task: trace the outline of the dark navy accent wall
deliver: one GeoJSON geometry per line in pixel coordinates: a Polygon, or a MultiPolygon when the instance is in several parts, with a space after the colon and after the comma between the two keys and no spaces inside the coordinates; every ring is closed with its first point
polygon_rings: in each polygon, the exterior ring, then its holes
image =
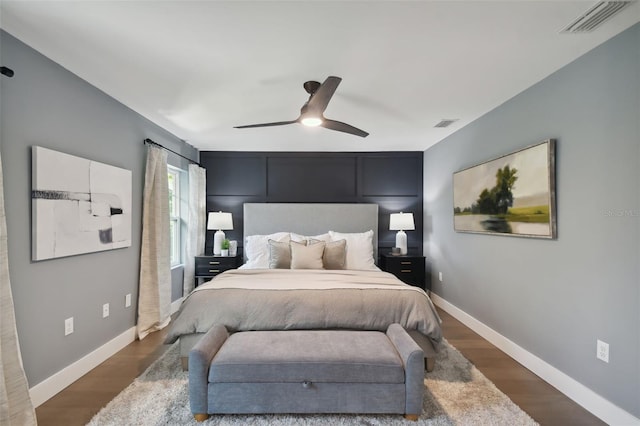
{"type": "MultiPolygon", "coordinates": [[[[226,231],[227,238],[236,240],[242,248],[243,222],[243,202],[358,203],[376,203],[379,207],[379,251],[395,246],[395,231],[389,231],[389,214],[400,211],[413,213],[416,226],[416,231],[407,231],[409,252],[422,254],[423,188],[423,152],[361,152],[355,153],[333,152],[233,152],[201,151],[200,162],[207,170],[207,211],[227,211],[233,214],[234,230],[226,231]]],[[[206,253],[212,252],[212,231],[208,231],[206,242],[206,253]]]]}

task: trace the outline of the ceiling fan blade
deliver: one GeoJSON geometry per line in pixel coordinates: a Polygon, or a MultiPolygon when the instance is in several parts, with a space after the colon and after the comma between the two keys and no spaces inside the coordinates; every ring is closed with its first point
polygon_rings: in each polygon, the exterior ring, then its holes
{"type": "Polygon", "coordinates": [[[339,131],[355,135],[362,137],[366,137],[370,134],[364,131],[345,123],[333,120],[328,119],[324,119],[321,126],[328,129],[333,130],[339,131]]]}
{"type": "Polygon", "coordinates": [[[320,86],[310,98],[307,104],[307,110],[311,109],[315,112],[320,114],[325,111],[329,102],[342,79],[339,77],[329,76],[320,86]]]}
{"type": "Polygon", "coordinates": [[[297,122],[299,120],[292,120],[290,121],[286,121],[276,122],[257,124],[246,125],[238,126],[234,126],[234,128],[239,128],[237,129],[246,128],[267,127],[274,126],[278,126],[292,124],[297,122]]]}

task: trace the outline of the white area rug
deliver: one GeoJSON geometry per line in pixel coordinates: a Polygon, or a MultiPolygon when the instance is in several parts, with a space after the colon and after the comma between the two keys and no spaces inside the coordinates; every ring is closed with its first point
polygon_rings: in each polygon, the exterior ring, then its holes
{"type": "Polygon", "coordinates": [[[187,384],[189,374],[181,369],[177,344],[173,346],[138,378],[95,416],[88,425],[95,426],[156,425],[265,425],[342,425],[346,424],[365,425],[400,425],[404,426],[423,425],[435,426],[446,425],[536,425],[534,421],[498,389],[452,346],[445,341],[438,357],[434,371],[425,375],[426,390],[423,405],[423,413],[417,422],[411,422],[404,419],[402,415],[215,415],[205,422],[199,423],[193,419],[189,407],[187,384]]]}

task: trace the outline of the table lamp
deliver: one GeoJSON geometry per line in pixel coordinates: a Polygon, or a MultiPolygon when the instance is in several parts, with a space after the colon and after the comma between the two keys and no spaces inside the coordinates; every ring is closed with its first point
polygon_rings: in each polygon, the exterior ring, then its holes
{"type": "Polygon", "coordinates": [[[408,251],[407,248],[407,238],[405,230],[415,230],[413,215],[412,213],[405,213],[401,212],[399,213],[392,213],[390,216],[390,230],[397,230],[396,239],[396,247],[400,248],[400,255],[406,255],[408,251]]]}
{"type": "Polygon", "coordinates": [[[214,233],[213,254],[218,256],[221,255],[221,247],[225,237],[223,230],[233,230],[232,214],[228,212],[220,212],[209,212],[208,216],[207,227],[208,230],[218,230],[214,233]]]}

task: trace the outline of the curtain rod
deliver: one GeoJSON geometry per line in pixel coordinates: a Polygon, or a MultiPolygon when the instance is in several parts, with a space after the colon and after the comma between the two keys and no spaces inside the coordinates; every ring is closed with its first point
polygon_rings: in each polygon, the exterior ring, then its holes
{"type": "Polygon", "coordinates": [[[180,157],[187,160],[192,163],[202,167],[202,165],[198,162],[191,159],[177,152],[165,147],[162,145],[148,138],[143,141],[143,144],[149,144],[154,145],[172,153],[179,156],[180,157]]]}

